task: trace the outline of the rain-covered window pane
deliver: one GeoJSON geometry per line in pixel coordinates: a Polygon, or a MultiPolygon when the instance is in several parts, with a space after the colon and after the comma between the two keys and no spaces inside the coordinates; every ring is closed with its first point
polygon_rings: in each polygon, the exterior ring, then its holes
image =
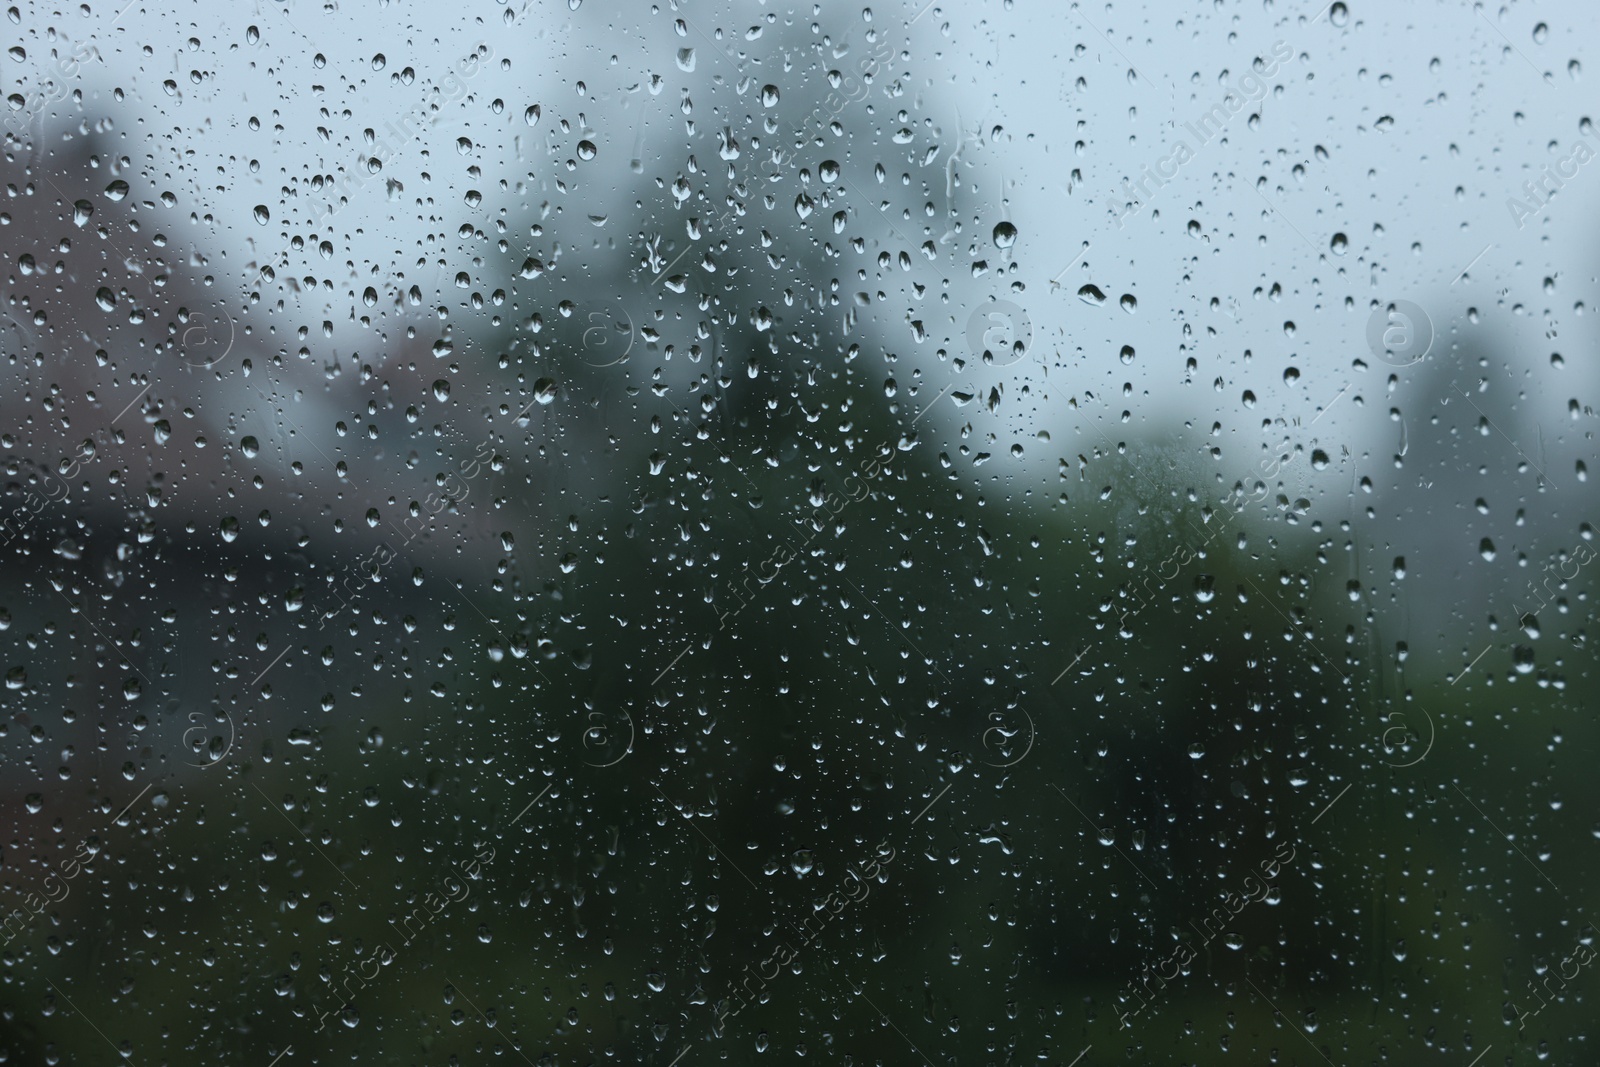
{"type": "Polygon", "coordinates": [[[748,1064],[1413,1064],[1591,1064],[1600,825],[1594,660],[1596,351],[1600,138],[1591,122],[1600,13],[1586,3],[821,1],[20,0],[5,10],[0,338],[0,756],[6,800],[0,844],[0,1062],[8,1064],[748,1064]]]}

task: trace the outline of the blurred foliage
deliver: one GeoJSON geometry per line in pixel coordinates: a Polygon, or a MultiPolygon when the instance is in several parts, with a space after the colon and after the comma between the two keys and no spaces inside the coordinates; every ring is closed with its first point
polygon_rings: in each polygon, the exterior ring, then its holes
{"type": "MultiPolygon", "coordinates": [[[[1388,460],[1294,418],[1266,418],[1254,449],[1120,413],[1113,386],[1083,387],[1103,356],[1055,348],[1008,375],[966,348],[965,314],[917,348],[884,304],[954,268],[905,266],[952,220],[989,239],[992,209],[961,215],[943,187],[943,163],[903,202],[862,200],[882,138],[858,145],[767,131],[811,168],[836,154],[847,273],[783,197],[760,219],[756,176],[735,211],[699,222],[729,235],[712,272],[666,266],[695,224],[664,200],[672,167],[631,180],[639,235],[670,233],[654,262],[584,245],[585,218],[513,242],[473,284],[510,294],[480,315],[461,297],[432,324],[396,281],[382,354],[295,353],[338,295],[290,262],[262,274],[235,313],[239,348],[215,367],[159,361],[207,290],[195,270],[176,269],[148,320],[99,322],[83,303],[124,253],[90,247],[65,270],[61,312],[18,331],[6,417],[7,515],[65,465],[71,496],[29,515],[1,575],[9,825],[0,884],[15,905],[86,844],[95,857],[4,949],[3,1058],[20,1063],[396,1062],[685,1063],[769,1053],[850,1063],[969,1062],[1377,1062],[1434,1052],[1465,1065],[1492,1043],[1508,1064],[1582,1037],[1581,987],[1518,1034],[1508,1005],[1532,1006],[1524,985],[1583,938],[1584,822],[1599,797],[1557,757],[1595,751],[1594,727],[1558,671],[1510,661],[1503,613],[1487,660],[1477,625],[1425,636],[1406,626],[1397,547],[1364,536],[1356,479],[1388,460]],[[1210,937],[1206,922],[1285,843],[1295,850],[1269,894],[1210,937]],[[719,1023],[731,990],[785,943],[800,950],[756,1002],[719,1023]],[[857,881],[883,841],[895,853],[867,894],[809,936],[829,895],[857,881]],[[1195,960],[1138,1011],[1125,992],[1186,944],[1195,960]],[[64,367],[45,348],[89,336],[105,359],[64,367]],[[942,219],[905,239],[924,192],[942,219]],[[532,278],[515,264],[566,247],[532,278]],[[829,292],[876,293],[841,312],[829,292]]],[[[61,233],[95,161],[118,151],[110,135],[6,165],[32,198],[11,223],[41,247],[61,233]]],[[[92,225],[130,226],[155,179],[92,225]]],[[[1414,533],[1413,559],[1445,532],[1436,514],[1414,533]]],[[[475,236],[438,259],[466,271],[475,236]]],[[[894,147],[913,168],[928,144],[894,147]]],[[[45,282],[11,278],[45,303],[45,282]]],[[[704,153],[717,129],[685,135],[704,153]]]]}

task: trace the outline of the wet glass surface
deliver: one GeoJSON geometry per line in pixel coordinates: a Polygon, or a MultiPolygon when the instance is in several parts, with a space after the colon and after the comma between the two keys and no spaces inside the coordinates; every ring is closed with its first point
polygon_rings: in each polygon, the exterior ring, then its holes
{"type": "Polygon", "coordinates": [[[696,1064],[782,1058],[845,1064],[1592,1063],[1593,887],[1600,873],[1593,646],[1596,258],[1600,148],[1586,76],[1600,15],[1586,4],[814,3],[119,1],[7,7],[0,304],[0,647],[3,651],[0,1062],[24,1064],[696,1064]]]}

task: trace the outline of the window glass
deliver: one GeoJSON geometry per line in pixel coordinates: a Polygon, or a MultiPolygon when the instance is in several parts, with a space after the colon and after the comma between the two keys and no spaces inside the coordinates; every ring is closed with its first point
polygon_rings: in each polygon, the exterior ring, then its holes
{"type": "Polygon", "coordinates": [[[743,1063],[762,1055],[838,1063],[1587,1063],[1595,954],[1586,891],[1598,874],[1593,683],[1595,293],[1600,143],[1585,80],[1600,18],[1589,4],[960,2],[238,0],[21,1],[6,9],[0,329],[0,767],[4,767],[0,1060],[9,1063],[743,1063]]]}

